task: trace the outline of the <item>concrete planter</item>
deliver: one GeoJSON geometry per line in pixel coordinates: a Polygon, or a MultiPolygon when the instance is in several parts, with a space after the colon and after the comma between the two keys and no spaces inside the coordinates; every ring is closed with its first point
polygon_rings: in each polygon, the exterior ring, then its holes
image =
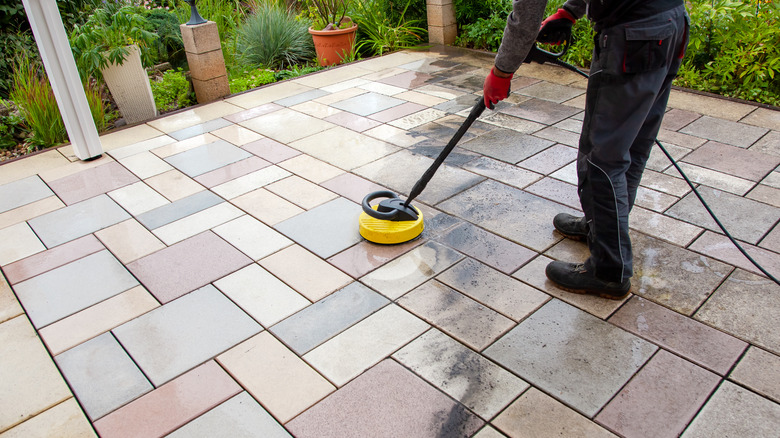
{"type": "Polygon", "coordinates": [[[129,54],[122,65],[110,63],[102,72],[105,81],[122,115],[128,124],[138,123],[155,117],[157,112],[147,73],[143,67],[141,61],[139,48],[134,45],[128,46],[129,54]]]}

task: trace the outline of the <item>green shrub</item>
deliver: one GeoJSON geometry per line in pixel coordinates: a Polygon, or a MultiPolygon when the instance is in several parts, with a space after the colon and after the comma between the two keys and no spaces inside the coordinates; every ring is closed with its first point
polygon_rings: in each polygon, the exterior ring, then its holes
{"type": "Polygon", "coordinates": [[[456,39],[456,45],[483,50],[493,51],[497,51],[501,43],[507,15],[503,13],[495,13],[487,18],[479,18],[474,22],[470,24],[466,24],[461,27],[460,33],[456,39]]]}
{"type": "Polygon", "coordinates": [[[309,22],[297,20],[294,14],[278,7],[268,4],[261,4],[253,15],[249,16],[238,30],[236,44],[239,62],[242,66],[250,68],[263,68],[280,69],[301,63],[307,62],[315,57],[313,42],[308,32],[309,22]]]}
{"type": "Polygon", "coordinates": [[[405,13],[412,1],[406,0],[406,6],[393,22],[386,12],[385,3],[381,0],[358,0],[352,13],[354,21],[358,24],[357,51],[368,56],[378,55],[415,46],[426,36],[427,30],[417,26],[418,22],[405,19],[405,13]]]}
{"type": "Polygon", "coordinates": [[[243,71],[231,77],[229,83],[231,93],[238,93],[261,86],[266,84],[276,82],[276,77],[275,72],[271,70],[261,69],[254,69],[247,71],[243,71]]]}
{"type": "Polygon", "coordinates": [[[186,57],[177,15],[167,9],[150,9],[146,14],[148,25],[147,30],[155,33],[157,38],[152,46],[154,50],[153,57],[153,63],[169,62],[176,67],[183,67],[186,61],[186,57]]]}
{"type": "Polygon", "coordinates": [[[63,143],[67,140],[67,134],[50,84],[47,78],[39,73],[40,66],[33,62],[26,56],[17,56],[14,61],[13,76],[13,90],[10,96],[17,106],[24,120],[27,127],[32,133],[32,137],[28,140],[30,149],[35,149],[39,147],[48,147],[63,143]]]}
{"type": "MultiPolygon", "coordinates": [[[[7,149],[13,147],[22,142],[24,136],[23,121],[20,117],[12,113],[0,117],[0,149],[7,149]]],[[[10,109],[8,103],[0,99],[0,106],[10,109]]]]}
{"type": "Polygon", "coordinates": [[[160,81],[151,81],[152,91],[157,109],[161,112],[166,112],[192,105],[193,100],[191,87],[190,83],[182,71],[167,70],[163,75],[160,81]]]}
{"type": "Polygon", "coordinates": [[[86,96],[95,125],[98,132],[102,132],[108,129],[113,121],[118,117],[118,112],[112,111],[107,103],[107,93],[104,86],[100,84],[95,80],[89,80],[84,86],[86,96]]]}
{"type": "Polygon", "coordinates": [[[10,33],[0,33],[0,98],[8,98],[13,85],[13,59],[17,54],[24,53],[28,56],[33,58],[38,59],[38,52],[37,47],[32,37],[31,30],[26,32],[10,33]]]}

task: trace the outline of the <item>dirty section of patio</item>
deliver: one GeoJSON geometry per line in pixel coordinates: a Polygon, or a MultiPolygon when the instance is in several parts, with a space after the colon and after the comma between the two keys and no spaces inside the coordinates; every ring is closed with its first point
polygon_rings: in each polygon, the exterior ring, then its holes
{"type": "MultiPolygon", "coordinates": [[[[362,196],[383,188],[406,194],[452,135],[480,94],[492,58],[482,53],[439,47],[427,51],[400,52],[280,83],[102,136],[105,153],[98,161],[80,162],[66,146],[0,166],[0,406],[0,436],[89,436],[434,437],[606,436],[647,437],[777,436],[780,423],[780,289],[737,253],[660,150],[653,151],[631,219],[636,271],[630,296],[616,301],[561,292],[545,279],[544,268],[550,260],[585,260],[587,247],[555,233],[551,218],[558,212],[578,213],[575,164],[586,82],[575,74],[553,66],[524,65],[513,80],[511,97],[481,116],[415,203],[424,211],[426,229],[418,240],[395,246],[379,246],[360,239],[357,222],[362,196]]],[[[660,137],[733,235],[776,277],[780,273],[780,111],[674,90],[660,137]]]]}

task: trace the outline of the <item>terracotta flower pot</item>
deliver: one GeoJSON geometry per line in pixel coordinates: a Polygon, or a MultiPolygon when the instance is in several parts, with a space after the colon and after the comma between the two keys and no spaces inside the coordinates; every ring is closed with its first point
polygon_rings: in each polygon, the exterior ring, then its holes
{"type": "Polygon", "coordinates": [[[352,25],[354,26],[345,29],[327,30],[315,30],[309,27],[309,32],[313,38],[318,61],[321,66],[328,66],[340,63],[351,54],[352,48],[355,40],[357,28],[357,24],[352,25]]]}

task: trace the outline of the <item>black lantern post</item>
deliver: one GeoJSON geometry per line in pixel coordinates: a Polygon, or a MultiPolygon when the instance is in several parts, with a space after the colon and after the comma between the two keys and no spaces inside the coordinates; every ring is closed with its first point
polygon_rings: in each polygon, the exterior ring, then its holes
{"type": "Polygon", "coordinates": [[[202,24],[207,22],[198,12],[197,8],[195,4],[196,0],[183,0],[187,3],[191,5],[191,15],[190,20],[185,25],[192,26],[202,24]]]}

